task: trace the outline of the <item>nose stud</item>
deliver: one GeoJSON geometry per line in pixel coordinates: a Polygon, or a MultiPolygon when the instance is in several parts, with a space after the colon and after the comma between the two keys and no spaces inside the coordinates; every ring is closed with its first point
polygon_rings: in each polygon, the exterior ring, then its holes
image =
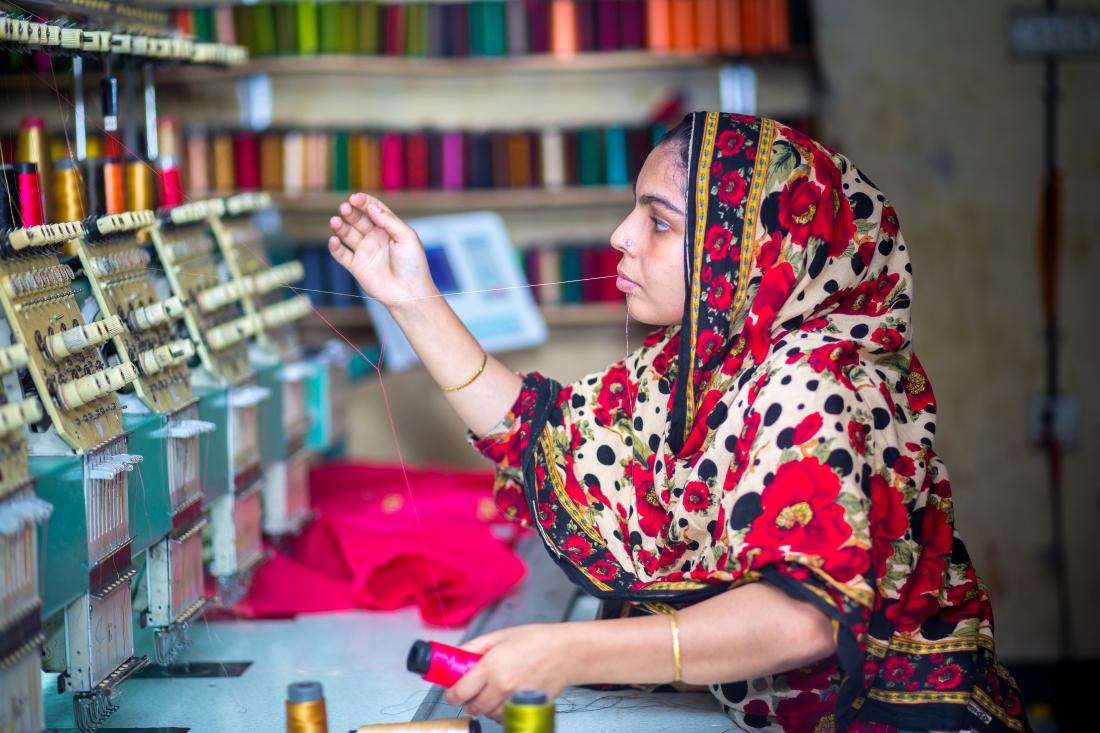
{"type": "Polygon", "coordinates": [[[633,250],[635,246],[635,244],[632,240],[628,239],[626,239],[623,244],[625,248],[629,250],[633,250]]]}

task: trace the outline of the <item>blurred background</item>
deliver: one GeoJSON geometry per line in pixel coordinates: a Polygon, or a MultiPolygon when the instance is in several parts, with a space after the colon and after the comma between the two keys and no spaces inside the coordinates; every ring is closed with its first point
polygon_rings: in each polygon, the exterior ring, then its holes
{"type": "MultiPolygon", "coordinates": [[[[246,45],[252,59],[232,70],[187,68],[161,77],[162,143],[175,146],[191,197],[234,189],[269,189],[281,209],[288,253],[304,259],[321,317],[308,321],[309,339],[320,344],[339,333],[366,350],[378,346],[374,326],[353,282],[326,261],[327,218],[351,190],[372,189],[406,219],[483,209],[501,214],[522,271],[534,284],[607,274],[607,237],[631,206],[630,182],[653,139],[691,109],[719,109],[771,116],[800,128],[852,159],[895,203],[914,266],[916,345],[939,399],[938,449],[951,472],[959,529],[994,600],[998,652],[1020,677],[1039,726],[1095,678],[1100,651],[1100,485],[1095,466],[1100,450],[1100,338],[1093,295],[1100,280],[1100,94],[1100,57],[1096,54],[1098,1],[1074,3],[1075,15],[1045,25],[1029,16],[1049,9],[1035,1],[711,0],[589,0],[372,3],[344,2],[189,5],[175,12],[176,25],[199,38],[246,45]]],[[[420,368],[377,375],[365,364],[348,409],[347,455],[423,465],[484,466],[432,382],[420,368]]],[[[534,291],[549,332],[544,344],[501,355],[517,371],[537,370],[564,382],[602,368],[642,342],[646,328],[627,321],[618,293],[597,287],[543,286],[534,291]]],[[[13,127],[25,100],[43,90],[9,87],[4,121],[13,127]]]]}

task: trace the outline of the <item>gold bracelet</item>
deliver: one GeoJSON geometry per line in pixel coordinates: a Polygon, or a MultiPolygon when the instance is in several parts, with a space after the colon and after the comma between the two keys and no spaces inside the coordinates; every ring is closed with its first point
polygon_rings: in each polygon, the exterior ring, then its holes
{"type": "Polygon", "coordinates": [[[674,666],[674,682],[678,683],[682,681],[682,664],[678,624],[675,609],[669,616],[672,633],[674,666]]]}
{"type": "Polygon", "coordinates": [[[483,350],[483,359],[481,364],[471,377],[459,385],[441,387],[443,392],[448,393],[458,391],[468,386],[476,380],[483,372],[487,365],[488,357],[488,353],[483,350]]]}

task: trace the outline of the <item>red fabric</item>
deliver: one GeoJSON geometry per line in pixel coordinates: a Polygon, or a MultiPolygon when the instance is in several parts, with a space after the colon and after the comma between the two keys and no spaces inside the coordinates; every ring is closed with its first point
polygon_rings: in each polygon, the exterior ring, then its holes
{"type": "Polygon", "coordinates": [[[425,622],[434,625],[460,625],[513,588],[524,577],[525,567],[512,548],[518,529],[500,517],[492,501],[492,473],[407,469],[414,502],[410,497],[401,468],[360,463],[339,463],[322,466],[311,473],[310,488],[315,520],[281,552],[277,551],[256,571],[250,591],[234,609],[237,614],[253,618],[286,617],[301,613],[354,609],[392,610],[415,604],[425,622]]]}

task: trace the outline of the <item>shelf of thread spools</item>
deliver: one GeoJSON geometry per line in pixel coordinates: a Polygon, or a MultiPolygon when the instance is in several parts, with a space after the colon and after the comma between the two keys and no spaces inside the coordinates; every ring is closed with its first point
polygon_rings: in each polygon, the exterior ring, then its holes
{"type": "MultiPolygon", "coordinates": [[[[279,206],[285,232],[300,244],[323,245],[329,236],[328,220],[352,191],[366,191],[378,196],[403,218],[485,209],[500,212],[514,242],[523,247],[535,242],[606,238],[632,205],[630,182],[637,177],[648,153],[670,123],[560,128],[480,130],[436,129],[271,129],[261,132],[224,128],[191,127],[184,135],[186,188],[190,196],[200,198],[230,190],[263,190],[271,193],[279,206]]],[[[804,130],[809,121],[796,121],[804,130]]]]}
{"type": "Polygon", "coordinates": [[[250,62],[224,71],[182,68],[163,74],[164,82],[186,85],[189,110],[172,109],[192,120],[228,121],[226,110],[235,109],[238,99],[263,100],[263,118],[276,125],[343,124],[441,124],[448,119],[459,125],[591,122],[625,114],[641,120],[657,98],[683,93],[688,108],[715,108],[744,86],[744,76],[726,72],[732,65],[756,78],[755,110],[772,117],[809,114],[814,108],[816,82],[806,0],[473,0],[469,2],[265,1],[254,3],[188,8],[176,14],[178,27],[198,39],[230,40],[249,48],[250,62]],[[542,83],[553,83],[553,95],[535,88],[542,83]],[[257,94],[241,90],[253,83],[261,84],[257,94]],[[477,94],[479,105],[463,103],[477,94]],[[576,119],[580,109],[588,119],[576,119]]]}
{"type": "Polygon", "coordinates": [[[263,0],[245,3],[167,2],[184,7],[174,13],[176,27],[186,36],[205,42],[239,43],[248,49],[252,57],[357,56],[415,60],[441,58],[457,61],[482,58],[539,56],[563,59],[591,52],[645,51],[732,57],[782,53],[808,41],[809,10],[807,0],[457,0],[339,0],[263,0]]]}

